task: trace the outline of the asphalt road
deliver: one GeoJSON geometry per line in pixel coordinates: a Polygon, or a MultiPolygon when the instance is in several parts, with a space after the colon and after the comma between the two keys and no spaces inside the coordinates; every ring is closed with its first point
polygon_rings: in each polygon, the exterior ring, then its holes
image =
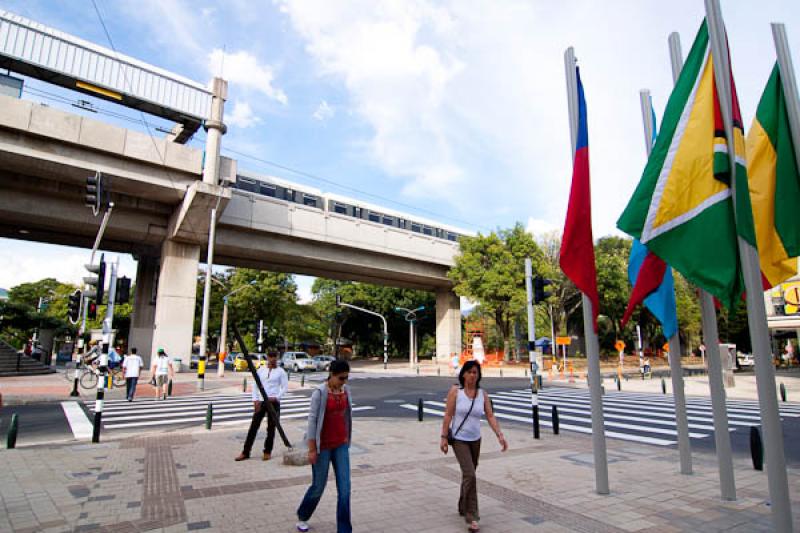
{"type": "MultiPolygon", "coordinates": [[[[403,404],[417,404],[418,400],[437,402],[443,401],[448,389],[456,380],[452,377],[395,377],[362,374],[355,376],[350,383],[356,405],[369,407],[357,413],[357,417],[385,417],[416,418],[417,414],[414,410],[398,408],[403,404]]],[[[0,446],[5,446],[5,439],[12,412],[18,414],[19,424],[17,445],[22,446],[66,441],[74,437],[60,402],[18,406],[8,406],[0,410],[0,446]]],[[[786,417],[783,421],[785,449],[788,464],[795,466],[800,465],[800,417],[786,417]]],[[[481,386],[490,393],[525,390],[529,387],[529,380],[522,378],[483,378],[481,386]]],[[[732,448],[737,456],[750,457],[749,430],[745,427],[739,427],[730,433],[732,448]]],[[[714,454],[714,438],[691,439],[693,453],[714,454]]],[[[501,424],[530,428],[530,422],[523,421],[527,415],[520,413],[521,420],[501,420],[501,424]]],[[[542,427],[542,439],[556,438],[549,427],[542,427]]],[[[306,384],[314,384],[321,375],[306,375],[306,384]]],[[[662,395],[653,395],[653,400],[664,399],[662,395]]],[[[298,393],[299,397],[310,393],[306,391],[298,393]]],[[[646,396],[641,402],[647,403],[646,396]]],[[[134,402],[131,407],[135,406],[140,402],[134,402]]],[[[152,426],[149,430],[159,429],[152,426]]],[[[167,401],[164,407],[172,402],[167,401]]]]}

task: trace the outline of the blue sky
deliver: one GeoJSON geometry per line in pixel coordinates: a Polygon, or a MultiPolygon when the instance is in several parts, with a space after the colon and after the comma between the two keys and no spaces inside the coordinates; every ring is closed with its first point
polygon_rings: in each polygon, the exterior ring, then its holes
{"type": "MultiPolygon", "coordinates": [[[[239,159],[239,166],[478,231],[510,226],[519,221],[536,233],[562,228],[571,172],[563,60],[565,47],[574,45],[586,91],[593,186],[595,237],[615,233],[614,224],[638,180],[645,161],[638,91],[650,87],[659,117],[672,86],[667,45],[669,32],[679,31],[686,54],[704,13],[700,0],[658,1],[642,0],[591,2],[370,0],[228,1],[95,0],[117,51],[203,83],[219,73],[230,81],[223,151],[239,159]],[[295,169],[309,175],[290,173],[264,161],[295,169]]],[[[796,1],[728,1],[722,1],[745,123],[749,124],[775,56],[769,22],[785,21],[795,62],[800,61],[800,9],[796,1]]],[[[73,282],[80,278],[87,251],[1,239],[0,286],[7,287],[49,275],[73,282]]],[[[5,0],[0,7],[103,46],[110,46],[90,0],[5,0]]],[[[136,273],[133,260],[123,257],[122,270],[130,276],[136,273]]],[[[306,298],[310,279],[301,278],[301,295],[306,298]]],[[[53,90],[40,82],[30,82],[31,88],[53,90]]]]}

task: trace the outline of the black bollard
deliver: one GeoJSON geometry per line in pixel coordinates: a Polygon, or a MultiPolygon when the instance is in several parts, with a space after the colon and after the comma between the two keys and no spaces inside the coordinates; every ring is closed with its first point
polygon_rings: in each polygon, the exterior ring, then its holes
{"type": "Polygon", "coordinates": [[[539,413],[539,409],[538,405],[532,405],[532,410],[533,434],[535,439],[540,439],[540,426],[539,413]]]}
{"type": "Polygon", "coordinates": [[[750,431],[750,444],[751,454],[754,470],[763,471],[763,464],[764,454],[762,441],[758,427],[751,426],[750,431]]]}
{"type": "Polygon", "coordinates": [[[420,373],[420,369],[418,364],[416,367],[416,374],[419,375],[420,373]]]}
{"type": "Polygon", "coordinates": [[[437,367],[437,376],[440,376],[441,374],[441,368],[439,367],[437,367]]]}
{"type": "Polygon", "coordinates": [[[73,381],[73,388],[69,395],[72,397],[76,397],[81,395],[78,391],[79,378],[76,376],[73,381]]]}
{"type": "Polygon", "coordinates": [[[617,385],[617,387],[618,391],[621,391],[621,381],[618,376],[616,379],[617,385]]]}
{"type": "Polygon", "coordinates": [[[418,398],[418,421],[421,422],[423,421],[423,402],[422,398],[418,398]]]}
{"type": "Polygon", "coordinates": [[[601,385],[601,395],[605,395],[605,389],[604,385],[601,385]]]}
{"type": "Polygon", "coordinates": [[[553,432],[555,435],[559,435],[559,417],[557,407],[556,405],[552,405],[552,413],[551,417],[553,432]]]}
{"type": "Polygon", "coordinates": [[[168,396],[172,397],[173,385],[173,381],[170,379],[168,382],[168,396]]]}
{"type": "Polygon", "coordinates": [[[9,428],[7,434],[7,449],[13,449],[15,448],[18,430],[18,416],[15,412],[12,416],[9,428]]]}
{"type": "Polygon", "coordinates": [[[503,375],[503,370],[504,369],[500,368],[500,376],[502,379],[503,375]]]}
{"type": "Polygon", "coordinates": [[[528,372],[526,367],[524,370],[524,377],[527,377],[528,376],[528,372]]]}
{"type": "Polygon", "coordinates": [[[247,390],[247,380],[246,376],[243,380],[243,392],[246,392],[247,390]]]}
{"type": "Polygon", "coordinates": [[[212,403],[209,403],[207,409],[205,423],[205,429],[210,430],[212,426],[213,416],[213,410],[212,403]]]}
{"type": "Polygon", "coordinates": [[[301,387],[304,387],[305,375],[306,374],[301,374],[301,387]]]}
{"type": "Polygon", "coordinates": [[[782,402],[786,402],[787,400],[787,392],[784,383],[780,383],[780,394],[782,402]]]}
{"type": "Polygon", "coordinates": [[[661,378],[661,384],[662,394],[666,394],[666,383],[664,378],[661,378]]]}

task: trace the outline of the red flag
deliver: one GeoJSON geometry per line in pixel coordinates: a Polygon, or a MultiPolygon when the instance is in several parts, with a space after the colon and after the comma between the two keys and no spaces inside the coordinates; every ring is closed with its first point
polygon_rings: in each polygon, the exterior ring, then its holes
{"type": "Polygon", "coordinates": [[[620,323],[620,327],[624,328],[631,316],[636,306],[643,302],[649,295],[657,290],[663,281],[667,266],[665,262],[657,256],[651,252],[648,252],[641,266],[624,315],[620,323]]]}
{"type": "Polygon", "coordinates": [[[571,190],[559,260],[562,271],[592,303],[593,321],[594,332],[597,332],[598,298],[591,218],[591,202],[589,160],[586,106],[583,88],[578,70],[576,66],[576,72],[579,115],[571,190]]]}

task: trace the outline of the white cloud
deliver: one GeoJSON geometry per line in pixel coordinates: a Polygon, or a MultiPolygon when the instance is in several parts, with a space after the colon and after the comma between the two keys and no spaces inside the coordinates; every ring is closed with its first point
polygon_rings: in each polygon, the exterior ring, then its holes
{"type": "Polygon", "coordinates": [[[294,279],[297,285],[297,289],[298,303],[303,304],[308,304],[313,301],[313,297],[311,289],[316,278],[315,277],[300,275],[295,275],[294,279]]]}
{"type": "Polygon", "coordinates": [[[335,114],[335,109],[327,103],[324,99],[319,105],[317,109],[312,116],[315,119],[319,121],[326,121],[332,118],[335,114]]]}
{"type": "Polygon", "coordinates": [[[557,222],[530,217],[529,216],[526,228],[527,232],[532,234],[533,236],[537,237],[556,231],[561,231],[561,226],[557,223],[563,221],[555,221],[557,222]]]}
{"type": "Polygon", "coordinates": [[[208,56],[207,66],[210,73],[221,76],[228,81],[230,85],[245,89],[259,92],[271,99],[284,105],[288,104],[288,98],[284,91],[274,86],[274,74],[271,66],[260,63],[257,57],[249,52],[243,50],[233,53],[228,53],[216,47],[208,56]]]}
{"type": "Polygon", "coordinates": [[[236,101],[230,114],[225,117],[225,121],[228,125],[243,128],[249,128],[261,122],[261,119],[254,114],[248,102],[236,101]]]}

